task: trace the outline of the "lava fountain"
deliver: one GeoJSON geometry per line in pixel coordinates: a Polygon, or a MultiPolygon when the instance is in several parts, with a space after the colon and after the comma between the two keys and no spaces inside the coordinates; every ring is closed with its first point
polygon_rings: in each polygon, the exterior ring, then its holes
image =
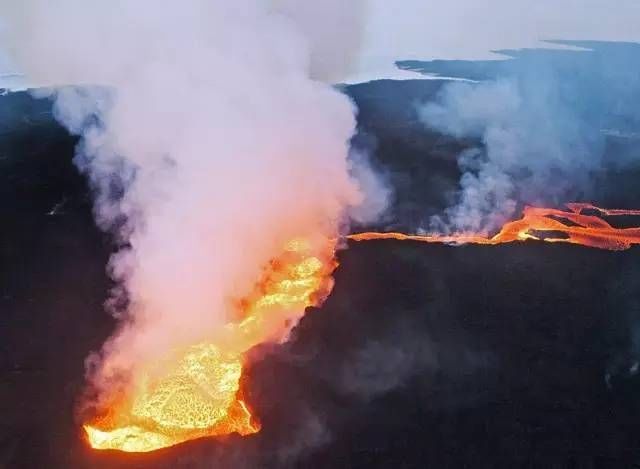
{"type": "MultiPolygon", "coordinates": [[[[305,238],[290,241],[279,257],[270,262],[253,292],[237,302],[238,320],[227,324],[222,334],[207,343],[196,344],[185,350],[175,351],[163,360],[149,364],[144,375],[134,380],[135,386],[114,399],[106,412],[84,426],[90,445],[96,449],[110,449],[131,452],[148,452],[198,438],[232,434],[249,435],[260,431],[260,425],[243,397],[241,385],[246,352],[256,345],[269,341],[283,341],[309,306],[319,305],[331,292],[333,285],[332,274],[338,265],[335,259],[337,240],[323,240],[313,243],[305,238]]],[[[640,228],[616,228],[601,217],[640,216],[640,210],[610,210],[583,203],[567,204],[568,210],[526,207],[521,219],[506,223],[498,233],[492,237],[470,233],[447,235],[412,235],[400,233],[369,232],[349,235],[347,239],[354,241],[391,239],[433,243],[494,245],[529,240],[557,243],[561,242],[608,250],[625,250],[640,242],[640,228]]]]}

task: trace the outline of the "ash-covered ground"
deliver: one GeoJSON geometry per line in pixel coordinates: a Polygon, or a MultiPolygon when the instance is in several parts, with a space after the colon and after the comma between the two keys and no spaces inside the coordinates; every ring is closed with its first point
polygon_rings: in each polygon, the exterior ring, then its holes
{"type": "MultiPolygon", "coordinates": [[[[245,384],[247,394],[264,429],[253,437],[197,441],[144,456],[95,452],[86,447],[73,411],[83,388],[84,358],[111,334],[115,323],[102,308],[111,284],[104,271],[113,241],[93,225],[89,189],[72,164],[75,140],[51,118],[50,104],[17,92],[0,98],[0,393],[0,467],[13,468],[210,468],[298,467],[303,468],[632,468],[640,464],[640,287],[640,249],[616,252],[541,243],[456,247],[387,241],[352,244],[340,253],[335,289],[323,307],[308,312],[287,345],[256,350],[245,384]]],[[[471,143],[426,130],[415,116],[415,105],[435,95],[443,81],[383,81],[345,88],[358,104],[360,132],[354,144],[370,151],[379,170],[385,172],[396,193],[393,208],[377,228],[414,228],[449,205],[460,175],[455,155],[471,143]]],[[[605,206],[640,208],[639,169],[628,168],[598,172],[590,201],[605,206]]],[[[631,152],[635,142],[626,135],[611,143],[611,151],[631,152]]]]}

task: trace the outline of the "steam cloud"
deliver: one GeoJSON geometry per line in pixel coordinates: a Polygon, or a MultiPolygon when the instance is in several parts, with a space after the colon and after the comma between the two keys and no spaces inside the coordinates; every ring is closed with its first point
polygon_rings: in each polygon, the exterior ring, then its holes
{"type": "Polygon", "coordinates": [[[293,237],[335,237],[351,216],[361,222],[385,209],[384,192],[363,157],[348,161],[349,143],[355,124],[353,103],[321,80],[337,80],[348,72],[349,61],[359,46],[358,28],[364,14],[362,1],[309,2],[252,0],[125,1],[31,0],[18,4],[3,1],[4,36],[19,67],[31,81],[52,87],[40,93],[54,97],[56,117],[73,133],[81,136],[75,163],[89,177],[95,193],[95,216],[100,227],[116,233],[123,247],[110,260],[109,272],[122,288],[112,302],[121,327],[104,348],[92,377],[97,387],[107,386],[114,376],[168,350],[214,337],[231,315],[231,300],[249,292],[261,269],[293,237]],[[369,204],[367,191],[379,191],[369,204]],[[129,306],[123,312],[123,293],[129,306]]]}
{"type": "Polygon", "coordinates": [[[612,139],[637,139],[640,119],[636,104],[640,91],[636,66],[638,48],[624,43],[612,50],[608,49],[567,53],[523,52],[514,54],[515,58],[500,69],[504,71],[488,81],[476,83],[453,82],[445,86],[437,98],[419,109],[420,116],[427,126],[458,138],[470,138],[482,143],[461,153],[458,162],[463,173],[458,201],[443,216],[432,219],[432,228],[441,231],[492,231],[514,215],[522,204],[561,204],[573,198],[588,197],[592,172],[610,164],[620,166],[636,162],[637,158],[625,158],[612,152],[608,145],[612,139]]]}

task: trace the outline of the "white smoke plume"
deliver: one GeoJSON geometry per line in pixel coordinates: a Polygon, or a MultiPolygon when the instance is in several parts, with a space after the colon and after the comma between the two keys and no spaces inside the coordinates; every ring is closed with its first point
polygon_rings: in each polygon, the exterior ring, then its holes
{"type": "Polygon", "coordinates": [[[168,350],[212,337],[229,320],[231,301],[249,292],[262,268],[292,237],[335,237],[351,213],[373,218],[385,205],[377,196],[370,208],[364,188],[377,187],[371,170],[361,161],[348,162],[349,142],[355,127],[355,109],[349,99],[321,80],[337,80],[346,73],[358,46],[358,28],[364,14],[362,1],[307,2],[254,0],[110,1],[60,0],[2,1],[3,43],[31,82],[47,85],[55,103],[55,116],[81,139],[75,162],[89,177],[96,196],[95,215],[100,227],[115,231],[124,247],[111,258],[109,272],[125,291],[130,304],[126,311],[117,310],[122,327],[104,348],[102,366],[96,384],[168,350]],[[364,175],[362,186],[354,175],[364,175]]]}
{"type": "Polygon", "coordinates": [[[588,169],[600,166],[602,153],[599,145],[593,145],[593,136],[589,137],[580,120],[556,94],[557,90],[541,77],[539,83],[526,84],[516,79],[500,80],[477,84],[457,83],[446,86],[438,100],[425,106],[421,111],[422,118],[430,126],[459,138],[468,137],[480,139],[483,146],[467,150],[459,156],[458,162],[462,173],[458,203],[447,210],[445,216],[434,220],[435,228],[442,231],[465,231],[488,232],[494,230],[514,215],[519,203],[542,203],[557,202],[566,193],[569,182],[580,185],[579,180],[586,178],[588,169]]]}
{"type": "Polygon", "coordinates": [[[637,140],[640,116],[635,104],[640,93],[637,59],[640,48],[637,44],[603,44],[579,40],[576,45],[595,49],[561,53],[541,50],[505,52],[515,58],[502,63],[490,80],[477,83],[453,82],[444,86],[436,98],[419,109],[420,116],[426,125],[441,132],[473,142],[473,146],[457,157],[462,174],[457,202],[443,216],[434,218],[432,228],[444,231],[472,231],[491,232],[514,215],[519,206],[526,204],[546,204],[559,205],[576,198],[590,197],[594,173],[613,167],[627,167],[638,163],[637,152],[631,157],[615,149],[622,143],[627,146],[637,140]]]}

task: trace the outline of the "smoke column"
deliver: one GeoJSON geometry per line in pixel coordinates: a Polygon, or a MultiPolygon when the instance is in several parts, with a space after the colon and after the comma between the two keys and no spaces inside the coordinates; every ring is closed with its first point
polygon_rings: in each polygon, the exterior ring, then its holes
{"type": "Polygon", "coordinates": [[[109,271],[120,287],[110,303],[121,324],[118,331],[90,363],[90,377],[96,388],[108,388],[115,377],[164,352],[211,337],[230,319],[232,302],[250,291],[264,266],[292,237],[335,238],[350,216],[361,221],[384,209],[384,190],[368,202],[367,192],[381,189],[364,159],[348,160],[349,142],[355,126],[353,103],[320,79],[336,80],[345,73],[358,44],[357,29],[363,14],[361,2],[311,2],[240,0],[135,1],[31,0],[18,4],[7,1],[2,4],[3,38],[19,68],[31,81],[51,87],[38,93],[52,96],[56,118],[81,138],[75,162],[88,176],[95,194],[95,217],[101,228],[115,232],[121,247],[110,260],[109,271]]]}
{"type": "Polygon", "coordinates": [[[498,72],[486,81],[475,83],[453,82],[445,86],[435,100],[420,107],[419,112],[424,123],[429,127],[454,137],[471,139],[479,143],[460,154],[458,160],[462,175],[457,202],[443,216],[432,219],[432,229],[439,231],[492,231],[511,218],[522,204],[562,204],[568,200],[588,198],[594,172],[609,166],[623,167],[638,162],[637,153],[631,156],[613,152],[610,142],[631,143],[640,136],[640,114],[635,104],[640,96],[637,61],[640,45],[634,44],[611,45],[576,42],[578,46],[593,47],[594,51],[504,51],[513,58],[495,66],[498,72]]]}

